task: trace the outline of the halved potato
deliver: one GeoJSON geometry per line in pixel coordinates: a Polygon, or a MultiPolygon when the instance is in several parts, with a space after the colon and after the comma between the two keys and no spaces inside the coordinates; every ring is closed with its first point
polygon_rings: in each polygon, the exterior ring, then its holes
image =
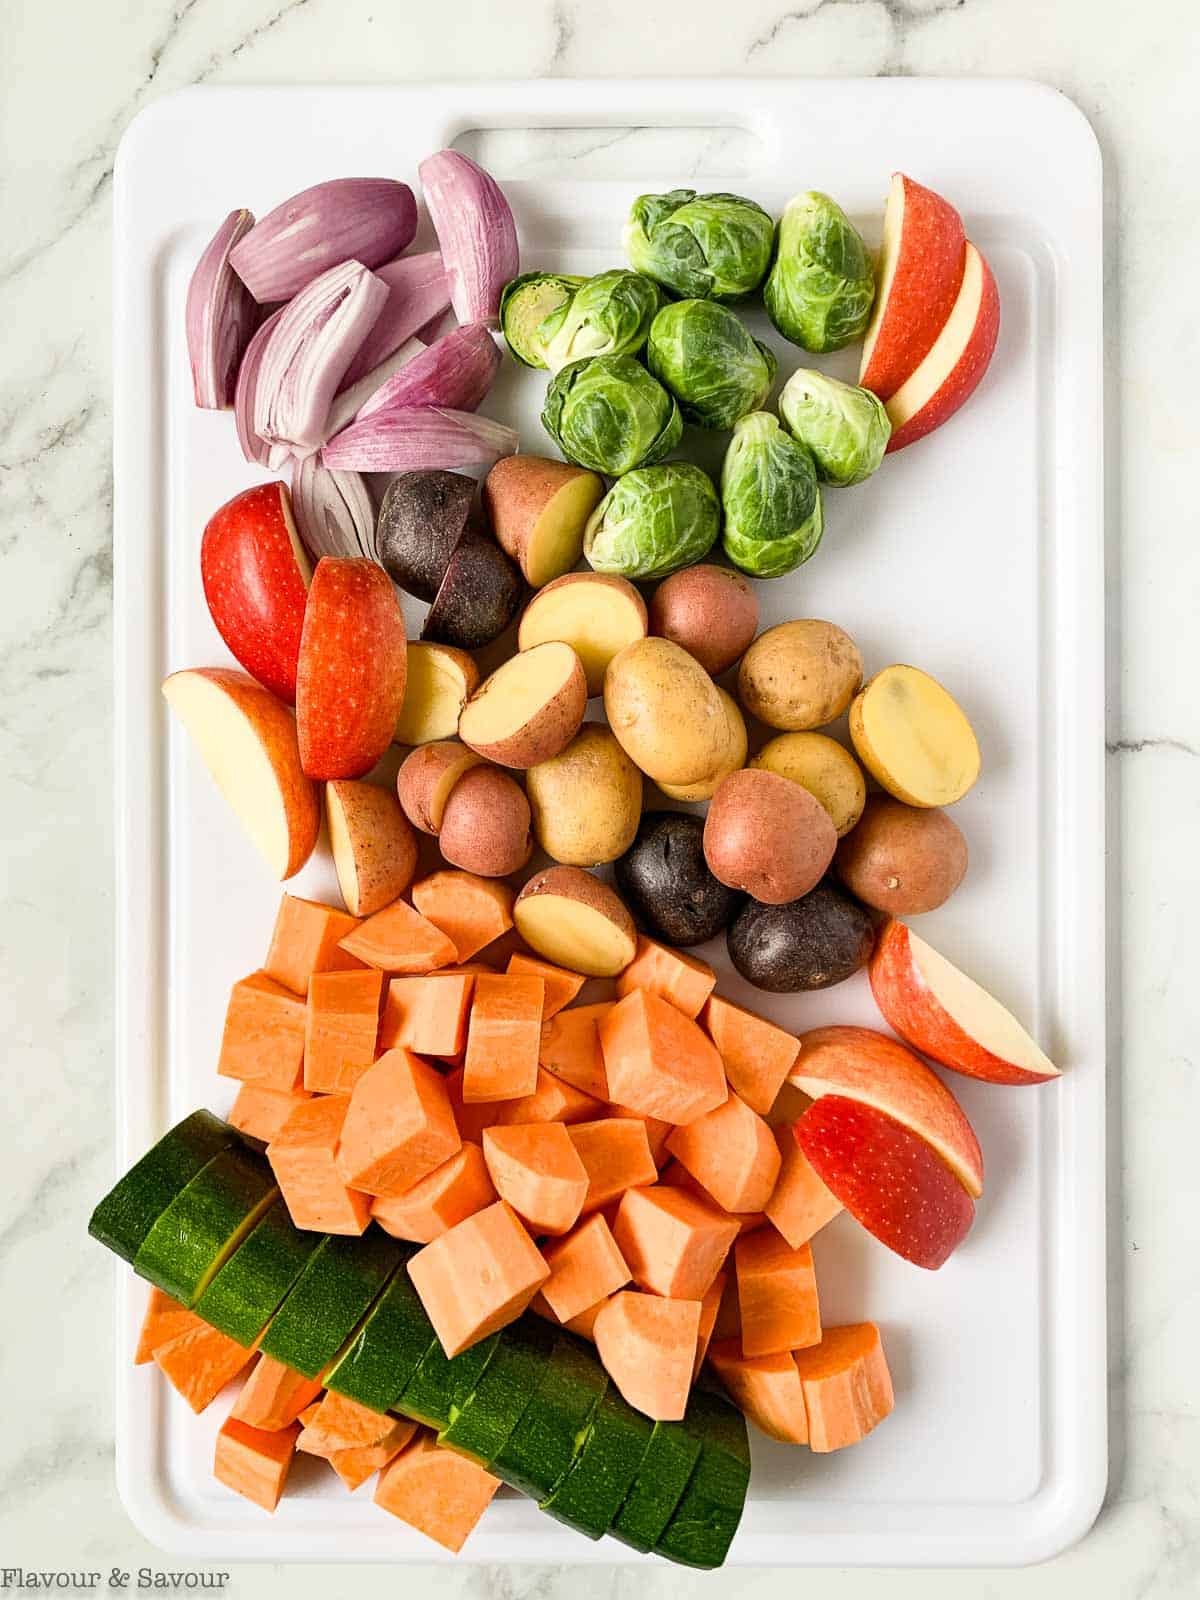
{"type": "Polygon", "coordinates": [[[949,805],[962,798],[979,778],[980,752],[974,731],[964,712],[945,688],[929,675],[914,667],[897,664],[879,671],[858,694],[850,708],[849,731],[859,757],[883,788],[896,798],[912,806],[934,808],[949,805]]]}
{"type": "Polygon", "coordinates": [[[517,932],[536,953],[559,965],[593,977],[613,977],[626,968],[636,955],[637,937],[632,916],[614,891],[589,873],[577,867],[559,865],[538,873],[524,886],[513,907],[517,932]]]}
{"type": "Polygon", "coordinates": [[[745,765],[748,749],[748,738],[745,722],[739,707],[725,690],[717,685],[717,693],[725,710],[728,726],[728,741],[724,756],[710,777],[690,785],[658,784],[661,791],[670,798],[683,802],[697,802],[711,799],[724,778],[745,765]]]}
{"type": "Polygon", "coordinates": [[[593,573],[570,573],[546,585],[528,604],[519,623],[518,650],[525,651],[552,639],[571,644],[583,664],[589,698],[602,693],[607,665],[624,646],[646,636],[648,625],[646,606],[636,588],[623,577],[593,573]]]}
{"type": "Polygon", "coordinates": [[[400,804],[409,821],[422,832],[434,835],[440,832],[446,803],[453,788],[464,773],[483,762],[482,757],[456,740],[444,740],[420,746],[409,754],[401,765],[397,779],[397,791],[400,804]]]}
{"type": "Polygon", "coordinates": [[[461,741],[482,756],[501,765],[520,769],[530,767],[559,753],[578,730],[586,708],[587,692],[582,664],[572,647],[562,642],[547,642],[510,658],[492,673],[465,705],[458,721],[461,741]]]}
{"type": "Polygon", "coordinates": [[[326,809],[331,849],[339,886],[348,911],[358,917],[369,916],[399,897],[411,882],[417,862],[417,842],[414,832],[393,791],[361,780],[331,780],[325,786],[326,809]]]}
{"type": "Polygon", "coordinates": [[[603,480],[594,472],[559,460],[521,454],[505,457],[493,467],[483,485],[483,502],[498,544],[520,567],[530,586],[539,588],[571,570],[581,557],[586,521],[606,491],[603,480]]]}
{"type": "Polygon", "coordinates": [[[778,735],[767,743],[748,764],[751,768],[771,771],[800,784],[818,800],[829,814],[839,837],[844,837],[858,822],[866,802],[866,784],[862,771],[853,755],[834,739],[817,732],[792,732],[778,735]]]}
{"type": "Polygon", "coordinates": [[[474,658],[465,651],[448,645],[410,641],[407,645],[407,674],[404,699],[395,732],[395,741],[405,745],[419,745],[452,737],[456,731],[462,707],[479,682],[479,670],[474,658]]]}

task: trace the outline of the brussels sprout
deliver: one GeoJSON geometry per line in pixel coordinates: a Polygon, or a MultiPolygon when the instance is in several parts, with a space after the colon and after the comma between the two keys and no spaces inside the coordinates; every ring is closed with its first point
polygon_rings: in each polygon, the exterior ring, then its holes
{"type": "Polygon", "coordinates": [[[711,429],[731,428],[738,418],[764,404],[778,367],[773,352],[752,337],[734,312],[709,300],[689,299],[668,304],[654,318],[648,338],[647,361],[651,371],[677,397],[684,420],[711,429]]]}
{"type": "Polygon", "coordinates": [[[799,369],[790,376],[779,397],[779,409],[785,426],[811,451],[819,479],[832,485],[847,486],[866,480],[881,464],[892,428],[883,402],[871,391],[839,381],[814,370],[799,369]]]}
{"type": "Polygon", "coordinates": [[[809,559],[818,546],[823,532],[822,498],[812,458],[807,448],[784,431],[771,413],[754,412],[737,423],[722,466],[721,495],[725,518],[723,546],[732,563],[753,577],[768,578],[783,575],[809,559]]]}
{"type": "Polygon", "coordinates": [[[624,269],[614,269],[584,281],[574,296],[549,315],[537,330],[549,370],[555,371],[572,361],[598,355],[636,354],[645,343],[651,322],[662,303],[662,292],[652,278],[624,269]]]}
{"type": "Polygon", "coordinates": [[[624,229],[624,247],[632,265],[680,296],[732,301],[744,298],[759,286],[769,266],[774,229],[771,216],[753,201],[729,193],[698,194],[689,188],[640,196],[633,204],[624,229]]]}
{"type": "Polygon", "coordinates": [[[716,542],[720,524],[720,506],[715,486],[707,474],[696,465],[681,462],[641,468],[621,477],[593,512],[585,529],[584,554],[595,571],[639,580],[659,578],[702,559],[716,542]]]}
{"type": "Polygon", "coordinates": [[[816,353],[837,350],[861,335],[867,326],[875,294],[873,268],[862,239],[839,206],[824,194],[809,192],[795,196],[786,207],[778,228],[774,258],[763,291],[765,306],[775,328],[791,342],[816,353]]]}
{"type": "Polygon", "coordinates": [[[632,355],[609,355],[572,362],[558,372],[549,385],[541,419],[545,428],[569,461],[612,476],[620,476],[635,467],[657,461],[677,445],[682,433],[682,421],[676,401],[632,355]]]}
{"type": "Polygon", "coordinates": [[[584,277],[530,271],[512,280],[502,290],[499,311],[500,324],[511,353],[525,365],[544,369],[547,365],[542,327],[546,319],[568,307],[577,291],[588,280],[584,277]]]}

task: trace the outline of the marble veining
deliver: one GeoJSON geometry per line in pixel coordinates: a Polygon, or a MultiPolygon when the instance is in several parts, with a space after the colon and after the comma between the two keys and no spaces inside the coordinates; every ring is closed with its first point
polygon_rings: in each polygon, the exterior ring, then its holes
{"type": "MultiPolygon", "coordinates": [[[[814,1581],[831,1600],[888,1595],[890,1600],[1044,1600],[1082,1592],[1098,1600],[1182,1600],[1200,1593],[1200,1441],[1194,1356],[1200,1325],[1200,1220],[1193,1161],[1200,1097],[1193,1047],[1197,1030],[1195,913],[1200,731],[1193,680],[1200,559],[1195,533],[1195,213],[1186,189],[1200,146],[1194,112],[1200,41],[1188,0],[814,0],[810,3],[612,0],[463,0],[454,8],[368,0],[108,0],[73,8],[9,0],[0,63],[0,174],[6,216],[0,247],[0,556],[0,792],[7,1137],[0,1201],[0,1367],[7,1410],[0,1450],[0,1566],[173,1567],[132,1530],[115,1495],[111,1447],[110,1264],[82,1241],[85,1216],[111,1165],[111,535],[109,266],[113,159],[124,126],[152,98],[188,83],[597,75],[1006,74],[1046,79],[1073,95],[1097,128],[1106,159],[1111,692],[1109,722],[1113,1167],[1110,1215],[1113,1462],[1108,1502],[1092,1535],[1054,1563],[1025,1572],[792,1574],[742,1570],[703,1581],[709,1594],[777,1600],[814,1581]]],[[[700,1580],[672,1569],[427,1567],[403,1576],[418,1594],[491,1600],[683,1600],[700,1580]]],[[[236,1571],[228,1592],[315,1598],[339,1583],[333,1569],[264,1566],[236,1571]]],[[[356,1569],[356,1594],[391,1594],[396,1572],[356,1569]]]]}

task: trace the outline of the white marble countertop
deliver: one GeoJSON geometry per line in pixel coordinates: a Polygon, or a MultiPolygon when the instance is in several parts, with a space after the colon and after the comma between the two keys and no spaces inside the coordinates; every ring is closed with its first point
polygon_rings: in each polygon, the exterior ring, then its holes
{"type": "MultiPolygon", "coordinates": [[[[110,413],[109,258],[113,151],[131,115],[158,95],[192,82],[349,82],[496,76],[993,74],[1041,78],[1073,96],[1097,129],[1107,170],[1112,1080],[1111,1282],[1112,1462],[1109,1496],[1093,1533],[1055,1563],[1022,1572],[734,1572],[702,1579],[709,1594],[774,1600],[816,1581],[827,1597],[988,1597],[1183,1600],[1200,1592],[1200,1438],[1194,1356],[1200,1332],[1200,1224],[1194,1151],[1200,1104],[1189,1030],[1200,1022],[1192,963],[1199,951],[1186,895],[1200,891],[1193,838],[1200,815],[1200,716],[1191,682],[1200,576],[1193,475],[1200,466],[1191,392],[1196,366],[1196,208],[1190,197],[1200,45],[1191,0],[805,0],[784,9],[780,0],[605,0],[467,0],[441,8],[358,0],[95,0],[87,5],[7,0],[0,65],[0,329],[0,548],[7,566],[0,596],[0,810],[4,823],[2,1010],[7,1028],[5,1178],[0,1205],[0,1292],[5,1423],[0,1440],[0,1565],[59,1569],[173,1567],[133,1532],[116,1496],[112,1472],[109,1262],[83,1241],[84,1216],[109,1173],[111,1106],[110,413]]],[[[687,1571],[604,1568],[511,1570],[435,1567],[355,1570],[355,1593],[385,1595],[400,1581],[424,1596],[685,1596],[701,1582],[687,1571]]],[[[226,1592],[317,1596],[339,1581],[330,1568],[238,1568],[226,1592]]]]}

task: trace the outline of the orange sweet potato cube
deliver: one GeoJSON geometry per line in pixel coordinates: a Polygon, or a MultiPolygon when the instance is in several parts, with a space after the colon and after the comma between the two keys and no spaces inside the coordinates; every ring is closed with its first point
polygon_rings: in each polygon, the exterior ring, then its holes
{"type": "Polygon", "coordinates": [[[230,1416],[223,1424],[217,1436],[214,1460],[214,1475],[219,1482],[270,1513],[275,1510],[286,1484],[300,1430],[299,1423],[278,1431],[261,1430],[230,1416]]]}
{"type": "Polygon", "coordinates": [[[386,1050],[401,1046],[420,1054],[443,1058],[455,1056],[465,1048],[468,1016],[475,977],[472,973],[438,974],[398,977],[389,981],[379,1033],[379,1048],[386,1050]]]}
{"type": "Polygon", "coordinates": [[[614,1293],[630,1281],[630,1273],[605,1219],[598,1212],[583,1221],[569,1234],[546,1245],[542,1253],[551,1270],[540,1294],[557,1320],[566,1323],[614,1293]]]}
{"type": "Polygon", "coordinates": [[[458,1553],[485,1511],[501,1482],[472,1459],[440,1446],[432,1434],[423,1429],[380,1474],[374,1503],[452,1552],[458,1553]]]}
{"type": "Polygon", "coordinates": [[[304,1087],[311,1092],[348,1095],[359,1077],[375,1059],[384,976],[377,970],[314,974],[309,989],[304,1056],[304,1087]]]}
{"type": "Polygon", "coordinates": [[[388,1050],[362,1074],[352,1091],[336,1157],[339,1175],[348,1187],[376,1197],[401,1195],[453,1156],[462,1144],[443,1079],[434,1068],[406,1049],[388,1050]]]}
{"type": "Polygon", "coordinates": [[[232,988],[224,1026],[217,1068],[219,1075],[281,1090],[290,1090],[300,1078],[304,1054],[306,1010],[304,1002],[261,970],[237,982],[232,988]]]}
{"type": "Polygon", "coordinates": [[[737,1222],[718,1209],[677,1188],[659,1185],[628,1190],[622,1198],[612,1233],[637,1285],[661,1296],[701,1301],[720,1270],[738,1233],[737,1222]]]}
{"type": "Polygon", "coordinates": [[[812,1251],[808,1243],[794,1250],[771,1228],[765,1228],[738,1239],[735,1258],[743,1353],[750,1357],[790,1352],[816,1344],[821,1340],[820,1310],[812,1251]]]}
{"type": "Polygon", "coordinates": [[[275,1137],[295,1108],[313,1097],[301,1087],[285,1090],[269,1088],[252,1083],[242,1083],[227,1119],[231,1125],[248,1137],[268,1143],[275,1137]]]}
{"type": "Polygon", "coordinates": [[[452,1227],[413,1256],[408,1263],[408,1273],[447,1355],[452,1357],[516,1319],[549,1276],[549,1268],[515,1212],[501,1200],[452,1227]]]}
{"type": "Polygon", "coordinates": [[[465,1141],[452,1157],[400,1196],[375,1199],[371,1216],[387,1232],[395,1237],[423,1244],[430,1242],[458,1223],[495,1202],[497,1197],[479,1143],[465,1141]]]}
{"type": "Polygon", "coordinates": [[[481,974],[476,977],[475,994],[469,1023],[463,1082],[463,1099],[466,1103],[511,1100],[536,1092],[545,985],[541,978],[503,975],[481,974]]]}
{"type": "Polygon", "coordinates": [[[361,965],[356,958],[339,948],[339,941],[358,927],[357,919],[338,908],[285,894],[280,904],[264,969],[270,977],[302,998],[306,998],[312,973],[354,969],[361,965]]]}
{"type": "Polygon", "coordinates": [[[370,1219],[371,1197],[348,1187],[339,1174],[336,1156],[350,1103],[348,1096],[319,1096],[297,1107],[267,1149],[267,1158],[296,1228],[354,1236],[364,1233],[370,1219]]]}
{"type": "Polygon", "coordinates": [[[715,986],[716,976],[712,967],[697,957],[640,935],[634,960],[616,979],[616,991],[619,999],[639,988],[650,991],[673,1005],[686,1016],[693,1019],[699,1015],[715,986]]]}

